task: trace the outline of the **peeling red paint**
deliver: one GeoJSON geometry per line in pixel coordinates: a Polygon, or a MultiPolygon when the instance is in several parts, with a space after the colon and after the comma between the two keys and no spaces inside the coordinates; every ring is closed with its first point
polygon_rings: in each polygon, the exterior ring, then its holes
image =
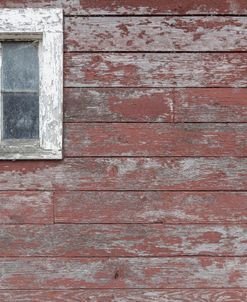
{"type": "Polygon", "coordinates": [[[64,7],[64,87],[64,126],[65,158],[60,161],[0,161],[0,301],[52,302],[56,301],[119,302],[159,302],[172,301],[247,302],[247,245],[247,172],[246,148],[247,96],[247,62],[246,47],[247,23],[244,17],[247,13],[246,0],[199,1],[159,0],[82,1],[76,0],[2,0],[0,7],[64,7]]]}

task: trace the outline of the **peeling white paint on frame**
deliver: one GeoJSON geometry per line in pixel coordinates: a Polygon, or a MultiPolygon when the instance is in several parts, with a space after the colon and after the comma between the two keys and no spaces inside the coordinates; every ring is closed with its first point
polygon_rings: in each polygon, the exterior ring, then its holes
{"type": "Polygon", "coordinates": [[[24,9],[0,9],[0,41],[9,40],[39,40],[39,65],[40,83],[39,106],[39,125],[40,129],[39,141],[21,141],[15,140],[10,142],[0,141],[0,159],[9,159],[13,160],[20,159],[62,159],[62,140],[63,108],[63,13],[62,9],[45,8],[37,9],[26,8],[24,9]]]}

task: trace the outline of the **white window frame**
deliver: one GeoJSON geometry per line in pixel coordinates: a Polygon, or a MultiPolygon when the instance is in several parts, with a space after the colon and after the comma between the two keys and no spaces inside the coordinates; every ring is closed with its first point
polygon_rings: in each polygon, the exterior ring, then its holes
{"type": "MultiPolygon", "coordinates": [[[[63,105],[63,14],[62,9],[52,8],[44,8],[38,9],[24,8],[22,9],[0,9],[0,41],[39,41],[39,73],[40,77],[39,92],[39,140],[2,140],[0,135],[0,159],[8,159],[12,160],[23,159],[62,159],[63,105]]],[[[0,53],[0,76],[2,71],[1,68],[1,50],[0,53]]],[[[0,105],[0,121],[2,121],[2,111],[0,105]]],[[[2,122],[0,124],[0,133],[2,133],[2,122]]],[[[1,75],[0,77],[0,86],[1,84],[1,75]]]]}

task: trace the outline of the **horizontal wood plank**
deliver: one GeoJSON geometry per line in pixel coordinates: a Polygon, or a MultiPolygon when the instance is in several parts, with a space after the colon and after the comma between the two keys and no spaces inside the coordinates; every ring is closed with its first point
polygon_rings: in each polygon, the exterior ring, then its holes
{"type": "Polygon", "coordinates": [[[165,0],[167,1],[159,0],[154,1],[146,0],[119,0],[117,1],[107,0],[94,1],[86,0],[81,1],[75,0],[6,0],[1,0],[0,7],[63,7],[66,14],[81,15],[143,15],[141,14],[150,15],[158,15],[163,14],[168,15],[177,14],[181,15],[188,14],[200,14],[205,15],[220,14],[247,15],[247,6],[245,0],[222,0],[213,2],[209,0],[184,0],[181,4],[181,0],[165,0]]]}
{"type": "Polygon", "coordinates": [[[101,54],[79,53],[67,53],[65,56],[65,87],[165,87],[243,87],[247,87],[247,53],[131,53],[107,53],[101,54]]]}
{"type": "Polygon", "coordinates": [[[207,288],[246,288],[247,271],[246,270],[247,258],[197,257],[184,257],[174,258],[73,258],[68,259],[58,258],[0,258],[0,264],[1,268],[0,273],[1,280],[0,289],[64,289],[87,288],[150,288],[154,289],[177,288],[207,288]]]}
{"type": "Polygon", "coordinates": [[[240,17],[210,17],[117,17],[71,17],[65,19],[65,50],[68,51],[168,51],[247,51],[247,43],[246,39],[247,33],[247,19],[240,17]]]}
{"type": "Polygon", "coordinates": [[[34,223],[53,223],[53,207],[52,192],[20,192],[10,191],[6,192],[2,191],[0,194],[0,224],[9,223],[13,224],[34,223]]]}
{"type": "Polygon", "coordinates": [[[55,192],[54,198],[55,204],[55,221],[59,223],[157,223],[237,223],[235,224],[247,223],[247,192],[91,192],[71,191],[69,192],[55,192]]]}
{"type": "Polygon", "coordinates": [[[247,226],[190,225],[166,225],[161,224],[157,225],[101,225],[59,225],[37,226],[33,225],[25,226],[1,226],[0,237],[0,257],[25,256],[80,257],[130,257],[151,256],[155,257],[178,256],[193,256],[197,255],[212,256],[245,256],[247,253],[247,226]]]}
{"type": "Polygon", "coordinates": [[[123,158],[98,158],[66,159],[63,161],[50,161],[0,162],[0,190],[110,190],[214,190],[247,190],[247,158],[139,158],[123,158]]]}
{"type": "Polygon", "coordinates": [[[65,124],[65,155],[69,157],[94,156],[192,156],[247,156],[247,124],[151,124],[135,124],[128,123],[124,124],[120,123],[114,124],[91,123],[71,124],[65,124]]]}
{"type": "Polygon", "coordinates": [[[247,122],[247,89],[243,88],[213,88],[159,89],[136,88],[132,89],[124,88],[66,88],[64,93],[65,111],[65,121],[68,122],[171,122],[173,118],[173,108],[176,122],[247,122]]]}
{"type": "Polygon", "coordinates": [[[97,88],[93,89],[81,88],[66,88],[64,93],[65,113],[65,121],[70,122],[77,122],[94,121],[99,122],[103,121],[110,122],[172,122],[173,118],[173,92],[170,88],[165,90],[161,89],[111,89],[97,88]]]}
{"type": "Polygon", "coordinates": [[[247,89],[206,89],[200,88],[202,89],[178,89],[174,90],[174,102],[175,106],[174,118],[176,122],[247,122],[247,89]]]}
{"type": "Polygon", "coordinates": [[[22,301],[29,302],[58,302],[62,301],[71,302],[77,301],[100,302],[104,301],[111,302],[158,302],[156,301],[163,302],[171,301],[182,302],[205,302],[203,301],[212,302],[222,302],[220,301],[229,302],[246,302],[247,298],[247,289],[178,289],[156,290],[117,289],[113,290],[102,289],[100,290],[81,290],[9,290],[0,291],[0,298],[2,302],[11,302],[15,301],[22,302],[22,301]]]}

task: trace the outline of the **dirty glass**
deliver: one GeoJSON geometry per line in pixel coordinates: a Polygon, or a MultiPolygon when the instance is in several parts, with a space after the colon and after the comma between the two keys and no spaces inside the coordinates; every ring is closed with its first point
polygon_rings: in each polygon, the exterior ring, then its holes
{"type": "Polygon", "coordinates": [[[2,89],[2,103],[3,125],[3,139],[38,139],[39,135],[39,71],[38,48],[38,44],[34,42],[2,42],[2,81],[1,85],[2,89]]]}

